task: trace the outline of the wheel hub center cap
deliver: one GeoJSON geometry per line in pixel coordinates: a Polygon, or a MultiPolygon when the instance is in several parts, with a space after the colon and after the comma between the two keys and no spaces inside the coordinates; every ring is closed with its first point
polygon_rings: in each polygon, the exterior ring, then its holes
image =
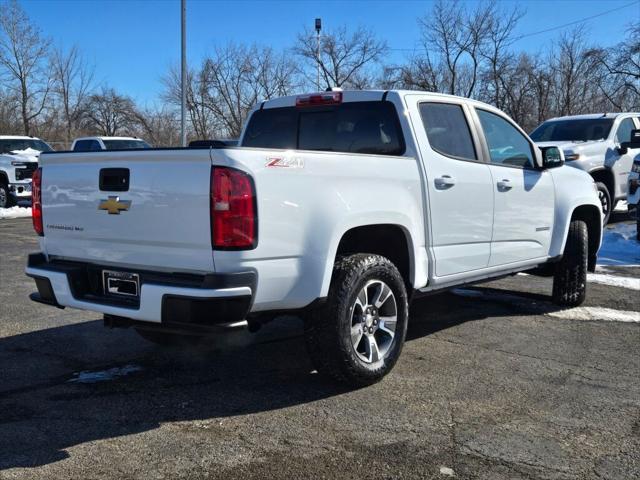
{"type": "Polygon", "coordinates": [[[368,327],[372,326],[374,318],[373,315],[369,314],[368,313],[365,317],[365,325],[368,327]]]}

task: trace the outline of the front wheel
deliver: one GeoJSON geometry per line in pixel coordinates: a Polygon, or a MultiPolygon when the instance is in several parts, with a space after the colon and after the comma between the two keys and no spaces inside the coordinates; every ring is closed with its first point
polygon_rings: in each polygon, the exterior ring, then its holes
{"type": "Polygon", "coordinates": [[[305,321],[305,333],[307,348],[312,361],[319,373],[328,375],[339,381],[354,386],[370,385],[382,379],[394,366],[400,355],[405,338],[408,319],[408,299],[403,279],[394,264],[384,257],[371,254],[355,254],[340,259],[335,263],[328,298],[324,305],[310,314],[305,321]]]}
{"type": "Polygon", "coordinates": [[[15,204],[14,200],[9,191],[8,185],[0,180],[0,208],[8,208],[14,206],[15,204]]]}
{"type": "Polygon", "coordinates": [[[563,306],[575,307],[583,303],[586,297],[588,254],[588,231],[585,221],[575,220],[570,223],[568,235],[563,255],[562,260],[556,264],[556,270],[554,276],[552,296],[554,303],[563,306]]]}

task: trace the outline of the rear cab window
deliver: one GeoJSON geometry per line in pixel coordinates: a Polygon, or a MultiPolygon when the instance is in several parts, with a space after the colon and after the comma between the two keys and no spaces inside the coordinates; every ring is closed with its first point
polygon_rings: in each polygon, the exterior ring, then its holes
{"type": "Polygon", "coordinates": [[[393,104],[387,101],[368,101],[364,102],[351,102],[327,106],[269,108],[255,111],[248,123],[242,142],[242,146],[249,147],[339,152],[401,156],[405,151],[405,144],[396,110],[393,104]]]}

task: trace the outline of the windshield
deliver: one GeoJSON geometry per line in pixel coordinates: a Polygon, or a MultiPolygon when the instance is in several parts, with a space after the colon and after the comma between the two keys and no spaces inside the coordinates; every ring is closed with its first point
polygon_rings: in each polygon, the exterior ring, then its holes
{"type": "Polygon", "coordinates": [[[41,140],[35,139],[0,139],[0,153],[5,154],[10,152],[15,151],[25,150],[29,148],[43,152],[48,152],[53,150],[49,145],[41,140]]]}
{"type": "Polygon", "coordinates": [[[582,119],[560,120],[547,121],[540,125],[530,136],[535,142],[556,141],[589,141],[605,139],[607,138],[612,127],[614,118],[599,118],[597,119],[582,119]]]}
{"type": "Polygon", "coordinates": [[[141,140],[103,140],[104,145],[107,150],[112,150],[135,149],[146,149],[151,148],[147,143],[141,140]]]}

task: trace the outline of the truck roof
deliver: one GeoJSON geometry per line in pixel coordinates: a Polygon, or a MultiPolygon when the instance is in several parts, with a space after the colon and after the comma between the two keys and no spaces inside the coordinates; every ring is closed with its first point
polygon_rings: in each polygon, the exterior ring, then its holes
{"type": "MultiPolygon", "coordinates": [[[[438,98],[442,98],[463,99],[464,101],[485,107],[495,110],[494,106],[472,99],[441,93],[413,90],[402,90],[392,89],[390,90],[334,90],[341,91],[343,96],[343,102],[378,101],[382,99],[385,95],[396,94],[402,98],[408,95],[423,95],[438,98]]],[[[287,96],[265,101],[255,107],[258,108],[274,108],[295,106],[297,97],[301,97],[330,92],[309,92],[301,94],[287,96]]]]}
{"type": "Polygon", "coordinates": [[[0,135],[0,140],[39,140],[39,138],[31,136],[10,135],[0,135]]]}
{"type": "Polygon", "coordinates": [[[615,112],[611,113],[599,113],[585,114],[565,116],[551,118],[546,121],[566,120],[589,119],[610,118],[614,119],[622,115],[636,116],[640,115],[640,113],[630,112],[615,112]]]}
{"type": "Polygon", "coordinates": [[[85,140],[91,140],[96,139],[105,140],[125,140],[144,141],[139,138],[135,137],[123,136],[88,136],[86,137],[80,137],[75,139],[74,141],[85,140]]]}

